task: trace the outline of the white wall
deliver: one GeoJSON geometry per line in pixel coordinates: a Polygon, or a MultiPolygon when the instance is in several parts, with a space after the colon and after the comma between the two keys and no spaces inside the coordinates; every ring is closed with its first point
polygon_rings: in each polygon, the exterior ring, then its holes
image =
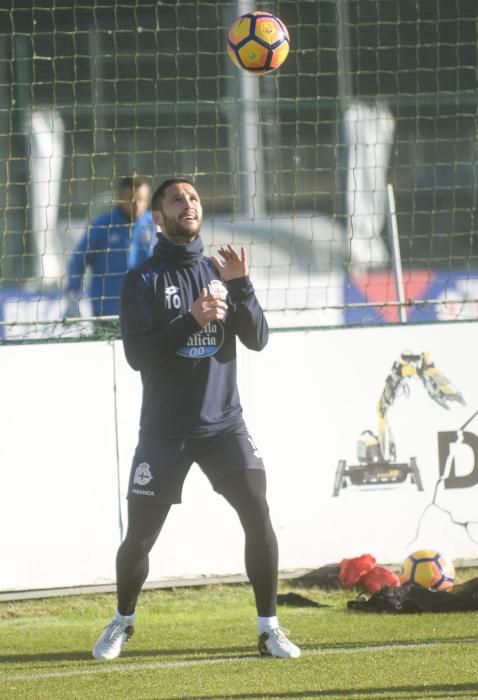
{"type": "MultiPolygon", "coordinates": [[[[311,568],[370,551],[380,562],[399,562],[408,552],[423,546],[440,548],[453,558],[476,558],[478,551],[478,526],[469,527],[475,542],[456,521],[478,520],[477,485],[438,491],[438,501],[449,513],[430,505],[438,475],[437,432],[458,430],[478,409],[478,382],[475,345],[476,323],[275,332],[262,354],[240,349],[240,388],[246,419],[267,464],[270,508],[279,540],[281,569],[311,568]],[[445,410],[430,398],[418,378],[409,382],[409,397],[399,396],[390,411],[390,423],[397,442],[399,462],[416,456],[424,486],[423,492],[410,483],[385,487],[349,487],[334,498],[332,492],[338,459],[356,464],[355,447],[360,433],[368,428],[376,432],[376,404],[392,365],[405,349],[430,353],[433,361],[464,395],[466,406],[455,403],[445,410]]],[[[125,363],[121,343],[86,342],[0,347],[1,422],[0,523],[2,560],[0,591],[83,585],[114,581],[114,558],[121,538],[118,503],[126,524],[125,490],[137,433],[140,402],[140,378],[125,363]]],[[[151,557],[150,581],[173,577],[243,573],[243,536],[234,512],[213,491],[197,467],[193,466],[185,485],[182,505],[174,507],[151,557]]],[[[476,455],[465,445],[454,463],[458,476],[473,473],[476,455]]],[[[478,436],[478,416],[465,429],[478,436]]]]}

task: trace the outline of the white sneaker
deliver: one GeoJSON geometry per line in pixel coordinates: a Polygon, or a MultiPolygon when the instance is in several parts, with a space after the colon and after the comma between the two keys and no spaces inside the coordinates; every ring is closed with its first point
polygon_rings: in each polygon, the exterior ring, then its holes
{"type": "Polygon", "coordinates": [[[93,648],[92,653],[94,658],[100,660],[110,660],[119,657],[125,644],[130,638],[134,631],[133,625],[125,625],[114,619],[104,630],[93,648]]]}
{"type": "Polygon", "coordinates": [[[287,630],[281,628],[277,628],[266,631],[259,636],[258,647],[260,654],[280,658],[298,658],[301,653],[300,648],[298,647],[289,640],[286,635],[287,630]]]}

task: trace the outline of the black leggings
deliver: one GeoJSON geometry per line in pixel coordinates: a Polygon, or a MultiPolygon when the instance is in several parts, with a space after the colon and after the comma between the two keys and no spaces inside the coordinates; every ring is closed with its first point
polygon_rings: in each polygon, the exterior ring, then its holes
{"type": "MultiPolygon", "coordinates": [[[[215,485],[216,490],[226,499],[237,512],[245,534],[245,567],[254,592],[258,616],[272,616],[276,614],[277,581],[278,571],[278,550],[277,541],[270,518],[266,495],[266,481],[265,472],[261,470],[252,469],[232,473],[215,485]]],[[[121,614],[128,615],[134,612],[139,594],[149,572],[149,554],[159,535],[170,509],[170,504],[140,502],[130,499],[128,503],[128,529],[125,538],[118,551],[116,563],[117,577],[118,609],[121,614]]]]}

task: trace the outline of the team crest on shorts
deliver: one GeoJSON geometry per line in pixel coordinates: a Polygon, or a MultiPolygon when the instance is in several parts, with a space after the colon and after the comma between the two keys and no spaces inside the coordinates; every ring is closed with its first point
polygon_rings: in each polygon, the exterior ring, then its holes
{"type": "Polygon", "coordinates": [[[150,482],[153,478],[150,469],[150,465],[147,463],[140,463],[135,471],[134,478],[134,484],[137,484],[141,486],[144,486],[150,482]]]}

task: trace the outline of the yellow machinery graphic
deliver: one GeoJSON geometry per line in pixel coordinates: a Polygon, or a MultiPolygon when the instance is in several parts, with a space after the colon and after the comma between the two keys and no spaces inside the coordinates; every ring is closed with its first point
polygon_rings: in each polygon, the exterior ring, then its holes
{"type": "Polygon", "coordinates": [[[360,436],[357,445],[357,465],[347,465],[344,459],[339,460],[334,481],[333,496],[338,496],[341,489],[351,484],[357,486],[402,483],[409,477],[411,482],[421,491],[423,487],[415,456],[411,457],[409,462],[396,462],[396,445],[387,418],[388,411],[399,394],[409,395],[409,379],[420,378],[429,396],[442,407],[449,409],[449,402],[454,401],[465,404],[462,394],[457,390],[431,360],[428,352],[417,354],[405,350],[393,365],[390,373],[385,380],[385,385],[378,402],[378,434],[366,429],[360,436]]]}

